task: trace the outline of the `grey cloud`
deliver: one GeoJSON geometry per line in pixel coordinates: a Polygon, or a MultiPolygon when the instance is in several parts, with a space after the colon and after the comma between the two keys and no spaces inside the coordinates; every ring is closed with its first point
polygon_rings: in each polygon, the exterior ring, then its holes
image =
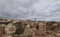
{"type": "Polygon", "coordinates": [[[60,0],[0,0],[0,18],[12,18],[25,19],[31,19],[32,20],[36,18],[37,20],[41,20],[52,21],[52,20],[55,21],[60,21],[60,0]]]}

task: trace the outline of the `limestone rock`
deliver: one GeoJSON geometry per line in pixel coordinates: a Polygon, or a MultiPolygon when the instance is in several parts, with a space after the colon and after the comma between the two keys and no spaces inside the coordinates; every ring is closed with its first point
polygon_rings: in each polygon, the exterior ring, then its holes
{"type": "Polygon", "coordinates": [[[0,19],[0,37],[60,37],[60,22],[48,21],[49,22],[45,21],[37,21],[25,20],[13,19],[9,19],[3,18],[5,19],[0,19]]]}
{"type": "Polygon", "coordinates": [[[16,27],[14,25],[10,24],[8,24],[5,28],[6,35],[7,34],[11,34],[15,33],[16,29],[16,27]]]}

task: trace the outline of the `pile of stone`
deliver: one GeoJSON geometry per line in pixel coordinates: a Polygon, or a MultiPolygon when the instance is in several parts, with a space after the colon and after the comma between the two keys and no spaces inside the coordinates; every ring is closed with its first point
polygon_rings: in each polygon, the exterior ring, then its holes
{"type": "Polygon", "coordinates": [[[56,22],[52,21],[48,22],[50,21],[37,21],[25,20],[13,19],[0,19],[0,37],[60,37],[60,22],[56,22]]]}

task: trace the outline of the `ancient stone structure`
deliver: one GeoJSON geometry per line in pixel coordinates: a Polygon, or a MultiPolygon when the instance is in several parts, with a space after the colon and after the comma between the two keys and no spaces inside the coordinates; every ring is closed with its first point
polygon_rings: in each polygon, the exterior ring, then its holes
{"type": "Polygon", "coordinates": [[[50,21],[37,21],[25,20],[13,19],[7,19],[3,18],[5,19],[0,19],[0,37],[60,37],[60,22],[56,22],[52,21],[48,22],[50,21]]]}

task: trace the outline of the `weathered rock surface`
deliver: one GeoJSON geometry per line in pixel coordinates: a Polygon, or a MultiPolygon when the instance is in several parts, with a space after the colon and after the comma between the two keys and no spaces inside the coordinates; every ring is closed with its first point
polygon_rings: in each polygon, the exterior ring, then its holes
{"type": "Polygon", "coordinates": [[[27,20],[23,20],[11,19],[0,19],[0,37],[60,37],[60,22],[56,22],[50,21],[52,22],[40,21],[35,21],[27,20]]]}

